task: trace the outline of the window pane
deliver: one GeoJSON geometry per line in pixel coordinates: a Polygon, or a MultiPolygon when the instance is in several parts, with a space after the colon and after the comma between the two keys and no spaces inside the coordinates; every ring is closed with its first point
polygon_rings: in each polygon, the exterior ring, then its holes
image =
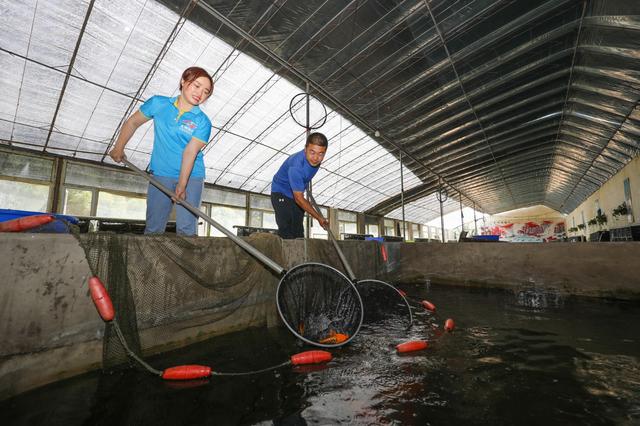
{"type": "Polygon", "coordinates": [[[96,215],[100,217],[110,218],[131,219],[146,219],[146,198],[137,198],[113,194],[105,191],[100,191],[98,194],[98,202],[96,215]]]}
{"type": "Polygon", "coordinates": [[[262,219],[264,229],[265,228],[277,229],[277,225],[275,217],[275,213],[263,212],[262,219]]]}
{"type": "MultiPolygon", "coordinates": [[[[207,230],[210,225],[203,219],[202,218],[198,218],[198,228],[197,235],[200,236],[207,236],[207,230]]],[[[208,214],[208,205],[203,204],[202,206],[201,204],[200,210],[206,214],[208,214]]]]}
{"type": "Polygon", "coordinates": [[[230,191],[226,191],[218,189],[205,187],[202,196],[202,200],[210,203],[227,205],[236,206],[244,208],[246,205],[246,195],[244,194],[230,191]]]}
{"type": "Polygon", "coordinates": [[[148,182],[144,178],[129,172],[108,169],[100,167],[84,165],[72,163],[68,163],[65,176],[65,183],[107,189],[143,194],[147,193],[148,182]]]}
{"type": "Polygon", "coordinates": [[[353,234],[357,233],[357,224],[353,222],[346,222],[341,221],[339,224],[340,233],[349,233],[353,234]]]}
{"type": "Polygon", "coordinates": [[[328,234],[326,230],[319,226],[314,226],[313,228],[312,226],[312,231],[311,238],[328,240],[328,234]]]}
{"type": "Polygon", "coordinates": [[[371,224],[367,225],[367,232],[365,233],[373,235],[373,237],[377,237],[379,236],[378,231],[378,225],[371,224]]]}
{"type": "Polygon", "coordinates": [[[64,214],[83,216],[90,216],[91,214],[92,191],[72,188],[67,188],[65,191],[65,200],[63,210],[64,214]]]}
{"type": "Polygon", "coordinates": [[[349,212],[345,211],[340,211],[340,209],[337,213],[338,217],[338,221],[339,220],[350,222],[355,222],[357,221],[357,217],[356,213],[349,212]]]}
{"type": "Polygon", "coordinates": [[[250,208],[256,208],[266,210],[273,211],[273,206],[272,206],[270,197],[265,196],[261,196],[250,194],[250,208]]]}
{"type": "Polygon", "coordinates": [[[6,176],[19,177],[40,180],[51,181],[53,165],[53,160],[49,159],[11,153],[0,150],[0,166],[1,174],[6,176]]]}
{"type": "Polygon", "coordinates": [[[43,212],[47,211],[49,192],[49,185],[45,185],[5,180],[0,179],[0,207],[7,209],[11,209],[32,211],[43,212]]]}
{"type": "Polygon", "coordinates": [[[255,210],[251,210],[250,215],[250,222],[249,226],[256,227],[262,227],[262,212],[260,211],[255,210]]]}
{"type": "MultiPolygon", "coordinates": [[[[237,235],[237,230],[233,228],[234,225],[245,226],[245,215],[246,209],[242,209],[224,206],[212,205],[211,215],[214,220],[218,222],[231,232],[237,235]]],[[[226,235],[212,227],[211,230],[211,236],[221,237],[226,235]]]]}

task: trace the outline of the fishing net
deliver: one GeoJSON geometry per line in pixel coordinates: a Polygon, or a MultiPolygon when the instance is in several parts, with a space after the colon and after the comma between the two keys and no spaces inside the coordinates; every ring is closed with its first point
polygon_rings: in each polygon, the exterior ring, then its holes
{"type": "Polygon", "coordinates": [[[331,267],[317,263],[304,263],[289,270],[279,283],[276,294],[278,309],[281,317],[288,328],[297,336],[304,341],[316,346],[331,347],[341,346],[354,338],[361,326],[363,317],[363,307],[361,298],[354,285],[342,273],[331,267]]]}
{"type": "MultiPolygon", "coordinates": [[[[152,236],[125,235],[99,232],[75,235],[84,250],[92,273],[101,279],[110,294],[116,313],[116,321],[128,346],[137,356],[141,357],[181,347],[194,342],[205,340],[215,335],[252,326],[265,326],[278,320],[273,306],[277,277],[257,261],[229,240],[216,238],[188,238],[168,235],[152,236]]],[[[132,362],[118,336],[113,323],[107,323],[103,347],[103,367],[107,369],[136,364],[132,362]]],[[[251,244],[264,250],[273,249],[274,243],[279,245],[279,239],[261,234],[251,238],[251,244]]]]}
{"type": "Polygon", "coordinates": [[[366,324],[393,321],[407,328],[411,326],[413,322],[413,318],[410,305],[400,291],[390,284],[382,281],[371,279],[367,279],[356,282],[356,287],[361,297],[364,308],[364,313],[363,322],[366,324]]]}

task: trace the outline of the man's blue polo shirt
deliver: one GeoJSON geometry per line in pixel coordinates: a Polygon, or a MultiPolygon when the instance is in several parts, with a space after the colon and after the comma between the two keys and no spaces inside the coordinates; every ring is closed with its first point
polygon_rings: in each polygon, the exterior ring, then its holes
{"type": "Polygon", "coordinates": [[[307,161],[304,150],[293,154],[287,158],[273,178],[271,188],[271,193],[279,192],[290,198],[293,198],[293,192],[304,192],[308,183],[311,181],[319,169],[319,167],[314,167],[307,161]]]}
{"type": "MultiPolygon", "coordinates": [[[[209,139],[211,131],[211,122],[204,112],[197,106],[179,116],[179,111],[175,104],[177,97],[171,98],[163,96],[153,96],[140,107],[140,111],[147,117],[153,119],[154,125],[154,141],[150,164],[150,170],[154,175],[167,177],[178,178],[182,162],[183,151],[189,142],[194,137],[206,144],[209,139]]],[[[205,178],[205,170],[202,150],[197,154],[190,177],[205,178]]]]}

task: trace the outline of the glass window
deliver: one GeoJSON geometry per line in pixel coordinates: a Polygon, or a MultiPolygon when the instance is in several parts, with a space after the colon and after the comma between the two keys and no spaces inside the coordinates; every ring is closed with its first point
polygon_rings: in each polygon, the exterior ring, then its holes
{"type": "Polygon", "coordinates": [[[366,227],[366,234],[369,234],[373,236],[374,237],[378,237],[379,235],[379,228],[377,224],[367,224],[366,227]]]}
{"type": "Polygon", "coordinates": [[[249,226],[256,227],[262,227],[263,219],[263,212],[258,210],[250,210],[249,226]]]}
{"type": "Polygon", "coordinates": [[[272,206],[270,197],[251,194],[250,197],[250,208],[253,208],[266,210],[273,211],[273,206],[272,206]]]}
{"type": "Polygon", "coordinates": [[[312,226],[310,236],[311,238],[328,240],[328,232],[323,228],[316,223],[314,218],[314,226],[312,226]]]}
{"type": "Polygon", "coordinates": [[[418,224],[411,224],[412,230],[412,238],[415,239],[420,237],[420,228],[418,224]]]}
{"type": "Polygon", "coordinates": [[[629,202],[631,201],[631,197],[630,180],[629,178],[626,178],[623,183],[624,191],[625,201],[629,202]]]}
{"type": "Polygon", "coordinates": [[[391,219],[384,219],[384,225],[385,235],[388,236],[395,236],[395,232],[394,221],[391,219]]]}
{"type": "Polygon", "coordinates": [[[0,150],[0,170],[2,175],[29,179],[51,181],[52,177],[53,163],[52,159],[12,153],[0,150]]]}
{"type": "Polygon", "coordinates": [[[138,194],[147,194],[148,183],[146,179],[130,172],[109,169],[92,165],[87,165],[72,163],[68,163],[66,168],[65,183],[112,190],[117,191],[130,192],[138,194]]]}
{"type": "Polygon", "coordinates": [[[43,212],[47,211],[49,196],[49,185],[38,184],[16,181],[0,179],[0,207],[7,209],[11,209],[32,211],[43,212]]]}
{"type": "MultiPolygon", "coordinates": [[[[246,221],[245,217],[246,213],[246,209],[217,205],[211,205],[211,215],[214,220],[231,232],[237,234],[237,230],[232,227],[234,226],[246,226],[246,221]]],[[[225,236],[222,232],[212,227],[210,230],[210,236],[221,237],[225,236]]]]}
{"type": "Polygon", "coordinates": [[[275,213],[267,212],[263,212],[262,215],[262,226],[265,228],[277,229],[277,225],[275,217],[275,213]]]}
{"type": "Polygon", "coordinates": [[[104,191],[99,191],[96,215],[100,217],[126,219],[146,219],[146,198],[133,197],[115,194],[104,191]]]}
{"type": "Polygon", "coordinates": [[[337,213],[337,216],[339,221],[352,222],[357,222],[357,215],[356,213],[339,210],[337,213]]]}
{"type": "Polygon", "coordinates": [[[63,212],[65,214],[81,216],[91,216],[91,209],[93,192],[91,190],[87,190],[74,188],[66,188],[64,201],[63,212]]]}
{"type": "MultiPolygon", "coordinates": [[[[198,226],[197,235],[200,236],[208,236],[209,234],[209,230],[210,224],[203,219],[202,218],[198,218],[198,226]]],[[[203,203],[200,208],[201,211],[208,215],[209,215],[209,213],[210,205],[206,204],[203,203]]]]}
{"type": "Polygon", "coordinates": [[[339,224],[339,230],[340,234],[350,233],[351,234],[356,234],[357,232],[357,224],[354,222],[348,222],[340,221],[339,224]]]}
{"type": "Polygon", "coordinates": [[[202,197],[202,201],[211,203],[216,204],[220,204],[241,207],[244,209],[246,206],[246,194],[214,188],[205,187],[203,191],[202,197]]]}

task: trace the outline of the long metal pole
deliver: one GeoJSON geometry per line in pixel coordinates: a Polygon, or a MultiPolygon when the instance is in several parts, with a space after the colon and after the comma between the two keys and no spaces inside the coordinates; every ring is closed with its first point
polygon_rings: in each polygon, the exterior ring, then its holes
{"type": "Polygon", "coordinates": [[[461,233],[464,232],[464,217],[462,201],[462,194],[460,193],[460,206],[461,224],[461,233]]]}
{"type": "MultiPolygon", "coordinates": [[[[348,276],[354,283],[356,279],[355,275],[352,270],[342,251],[339,246],[333,233],[329,227],[327,230],[330,239],[334,246],[337,252],[340,259],[344,266],[348,276]]],[[[312,205],[319,215],[324,218],[320,209],[315,201],[311,191],[308,191],[308,197],[312,205]]]]}
{"type": "Polygon", "coordinates": [[[143,171],[126,159],[122,160],[125,165],[142,176],[164,193],[176,200],[176,203],[181,205],[193,214],[202,218],[228,237],[251,255],[255,257],[279,275],[281,275],[286,271],[281,266],[258,250],[228,230],[205,213],[190,204],[184,200],[179,200],[174,192],[163,185],[151,175],[143,171]]]}
{"type": "MultiPolygon", "coordinates": [[[[308,80],[306,83],[306,130],[305,145],[310,133],[310,99],[309,94],[310,86],[308,80]]],[[[306,231],[306,237],[310,239],[311,233],[311,228],[313,224],[313,220],[310,215],[306,214],[306,220],[307,224],[306,231]]],[[[310,196],[312,186],[312,182],[309,182],[308,191],[308,199],[310,196]]]]}
{"type": "MultiPolygon", "coordinates": [[[[444,226],[443,207],[443,202],[444,201],[440,200],[440,212],[441,224],[441,228],[442,242],[445,243],[445,231],[444,226]]],[[[442,198],[442,193],[440,193],[440,198],[442,198]]]]}
{"type": "Polygon", "coordinates": [[[401,186],[401,197],[402,215],[403,229],[403,233],[402,237],[406,242],[406,231],[405,212],[404,195],[403,174],[403,158],[402,151],[400,151],[399,160],[400,158],[400,164],[401,186]]]}
{"type": "Polygon", "coordinates": [[[478,235],[477,226],[476,212],[475,205],[475,201],[473,204],[474,223],[474,229],[475,235],[478,235]]]}

